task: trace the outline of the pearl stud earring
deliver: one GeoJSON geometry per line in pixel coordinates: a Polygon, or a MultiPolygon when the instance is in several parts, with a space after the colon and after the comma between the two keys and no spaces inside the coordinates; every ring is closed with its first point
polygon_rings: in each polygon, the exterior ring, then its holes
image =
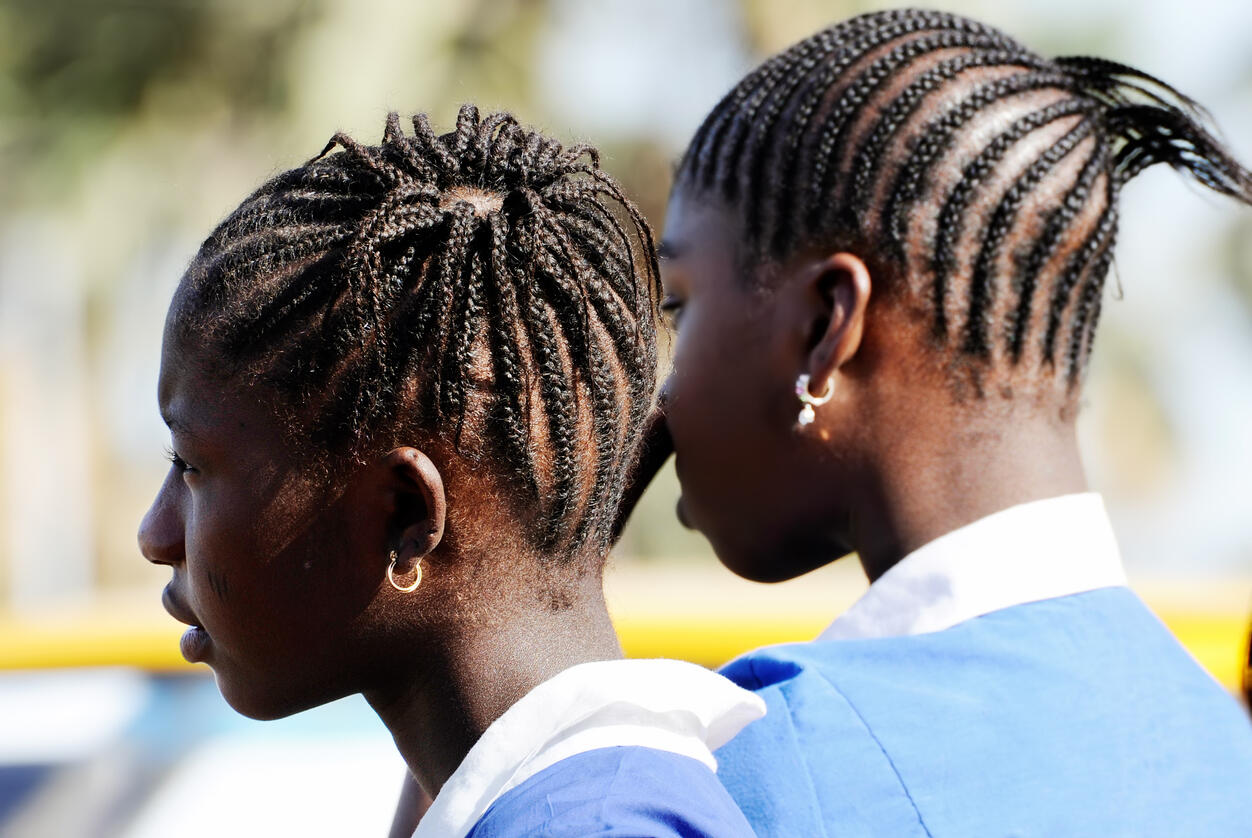
{"type": "Polygon", "coordinates": [[[810,375],[806,374],[800,374],[795,384],[795,393],[803,405],[797,418],[797,425],[801,428],[812,423],[816,417],[815,406],[821,406],[828,402],[834,394],[834,379],[828,379],[826,390],[821,396],[815,396],[809,392],[810,375]]]}

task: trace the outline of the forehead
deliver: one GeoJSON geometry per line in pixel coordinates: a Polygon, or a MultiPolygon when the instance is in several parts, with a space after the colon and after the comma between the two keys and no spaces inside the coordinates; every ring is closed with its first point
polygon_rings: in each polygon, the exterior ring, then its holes
{"type": "Polygon", "coordinates": [[[244,458],[248,451],[263,448],[269,449],[267,458],[284,448],[281,426],[273,412],[274,399],[265,397],[257,388],[234,382],[225,376],[214,374],[213,360],[202,346],[197,346],[191,337],[179,337],[177,330],[167,329],[162,348],[158,395],[161,414],[172,430],[198,442],[225,448],[244,458]]]}
{"type": "Polygon", "coordinates": [[[707,195],[678,187],[671,196],[667,211],[665,225],[658,253],[663,274],[715,274],[719,276],[730,276],[738,273],[740,268],[739,225],[737,214],[722,201],[707,195]]]}

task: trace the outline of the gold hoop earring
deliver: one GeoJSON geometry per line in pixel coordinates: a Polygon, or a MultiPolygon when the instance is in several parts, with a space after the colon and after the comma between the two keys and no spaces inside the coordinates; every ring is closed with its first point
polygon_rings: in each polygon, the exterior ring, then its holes
{"type": "Polygon", "coordinates": [[[419,559],[415,568],[416,575],[413,581],[409,585],[404,586],[397,582],[394,573],[398,558],[397,552],[393,549],[390,553],[390,562],[386,572],[387,579],[396,590],[403,593],[408,593],[417,589],[421,583],[423,577],[423,573],[421,563],[421,559],[419,559]]]}
{"type": "Polygon", "coordinates": [[[810,376],[806,373],[798,376],[795,387],[795,393],[803,405],[797,418],[797,425],[801,427],[811,424],[816,418],[814,407],[826,404],[833,395],[835,387],[833,378],[827,380],[826,392],[819,396],[815,396],[809,392],[810,376]]]}

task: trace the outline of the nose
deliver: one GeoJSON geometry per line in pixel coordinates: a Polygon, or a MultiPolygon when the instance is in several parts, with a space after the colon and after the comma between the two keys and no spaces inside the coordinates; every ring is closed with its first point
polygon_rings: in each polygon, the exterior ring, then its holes
{"type": "Polygon", "coordinates": [[[175,481],[182,481],[172,468],[153,502],[141,522],[138,532],[138,542],[141,553],[149,561],[155,564],[173,565],[184,561],[185,534],[183,518],[177,502],[175,481]]]}

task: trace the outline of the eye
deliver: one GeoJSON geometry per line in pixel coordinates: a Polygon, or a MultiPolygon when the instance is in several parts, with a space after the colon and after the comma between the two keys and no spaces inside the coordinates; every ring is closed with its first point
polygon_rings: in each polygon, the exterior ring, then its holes
{"type": "Polygon", "coordinates": [[[191,466],[176,452],[171,448],[166,448],[165,455],[175,469],[184,474],[195,471],[195,469],[191,466]]]}
{"type": "Polygon", "coordinates": [[[663,316],[666,320],[670,328],[676,329],[680,322],[685,301],[676,295],[670,294],[663,298],[659,304],[659,308],[663,316]]]}

